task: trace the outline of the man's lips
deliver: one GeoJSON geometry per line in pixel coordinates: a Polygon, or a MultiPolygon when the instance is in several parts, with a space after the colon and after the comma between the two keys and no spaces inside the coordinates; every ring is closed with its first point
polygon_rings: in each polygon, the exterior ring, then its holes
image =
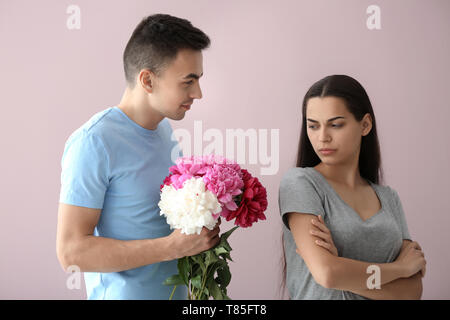
{"type": "Polygon", "coordinates": [[[188,111],[191,107],[191,104],[183,104],[185,105],[181,105],[181,107],[187,109],[188,111]]]}

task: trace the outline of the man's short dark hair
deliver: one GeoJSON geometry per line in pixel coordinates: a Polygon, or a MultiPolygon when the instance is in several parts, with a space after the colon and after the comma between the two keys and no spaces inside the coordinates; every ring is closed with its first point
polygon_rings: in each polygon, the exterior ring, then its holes
{"type": "Polygon", "coordinates": [[[154,14],[143,19],[137,26],[133,32],[124,51],[123,58],[124,68],[127,84],[130,88],[134,87],[137,75],[143,69],[148,69],[159,76],[164,69],[164,67],[174,59],[180,49],[185,49],[202,50],[208,48],[210,44],[210,39],[206,34],[194,26],[187,20],[165,14],[154,14]]]}

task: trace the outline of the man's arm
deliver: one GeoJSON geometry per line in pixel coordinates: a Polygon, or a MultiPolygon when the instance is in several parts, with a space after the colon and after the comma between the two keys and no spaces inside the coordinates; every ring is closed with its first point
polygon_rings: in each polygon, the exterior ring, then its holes
{"type": "Polygon", "coordinates": [[[171,235],[162,238],[124,241],[115,239],[94,236],[93,233],[99,219],[101,210],[81,207],[60,203],[58,212],[57,241],[56,249],[58,258],[65,271],[71,265],[77,265],[83,272],[117,272],[131,269],[159,262],[177,259],[184,256],[196,254],[212,247],[217,243],[219,230],[218,225],[214,230],[210,231],[204,228],[200,235],[182,235],[179,230],[175,230],[171,235]]]}

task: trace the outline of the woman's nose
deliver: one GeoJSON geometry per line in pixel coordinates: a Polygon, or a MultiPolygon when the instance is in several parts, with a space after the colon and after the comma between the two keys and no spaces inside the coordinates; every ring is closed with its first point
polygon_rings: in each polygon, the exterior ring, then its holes
{"type": "Polygon", "coordinates": [[[327,142],[331,140],[331,137],[328,132],[324,129],[323,128],[320,132],[319,136],[319,140],[322,142],[327,142]]]}

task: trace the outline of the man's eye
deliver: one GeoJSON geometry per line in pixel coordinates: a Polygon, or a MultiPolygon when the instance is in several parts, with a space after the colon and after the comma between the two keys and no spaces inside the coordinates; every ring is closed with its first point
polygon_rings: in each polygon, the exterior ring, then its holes
{"type": "Polygon", "coordinates": [[[193,80],[189,80],[191,81],[185,82],[185,84],[189,85],[193,83],[193,80]]]}

